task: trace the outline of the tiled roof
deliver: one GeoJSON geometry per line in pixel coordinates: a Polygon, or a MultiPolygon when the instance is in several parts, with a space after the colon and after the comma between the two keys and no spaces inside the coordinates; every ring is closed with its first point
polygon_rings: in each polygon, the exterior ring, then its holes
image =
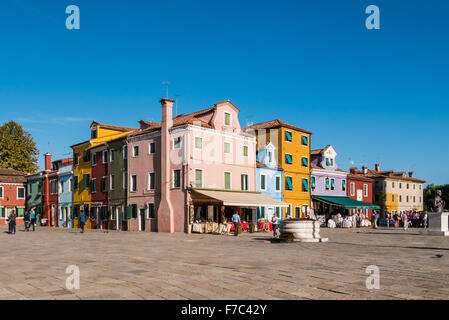
{"type": "Polygon", "coordinates": [[[283,168],[280,166],[273,168],[269,167],[262,163],[258,161],[256,161],[256,166],[259,168],[264,168],[268,169],[277,170],[283,171],[283,168]]]}
{"type": "Polygon", "coordinates": [[[102,128],[114,130],[124,132],[132,131],[136,130],[136,128],[126,127],[112,125],[102,124],[94,120],[91,125],[91,126],[96,125],[101,127],[102,128]]]}
{"type": "Polygon", "coordinates": [[[26,177],[25,179],[26,174],[22,172],[12,169],[0,169],[0,183],[26,183],[26,177]]]}
{"type": "Polygon", "coordinates": [[[352,174],[354,173],[349,173],[347,177],[348,179],[353,180],[358,180],[363,181],[372,182],[375,181],[371,178],[370,178],[362,173],[352,174]]]}
{"type": "Polygon", "coordinates": [[[298,131],[310,134],[313,134],[310,131],[294,126],[283,121],[278,119],[274,120],[252,125],[244,129],[244,131],[254,130],[267,129],[271,129],[278,128],[282,127],[298,131]]]}
{"type": "Polygon", "coordinates": [[[366,177],[371,178],[385,178],[392,179],[401,180],[419,183],[424,183],[427,181],[419,179],[407,176],[405,172],[395,172],[391,170],[389,171],[379,171],[368,169],[367,172],[366,177]]]}

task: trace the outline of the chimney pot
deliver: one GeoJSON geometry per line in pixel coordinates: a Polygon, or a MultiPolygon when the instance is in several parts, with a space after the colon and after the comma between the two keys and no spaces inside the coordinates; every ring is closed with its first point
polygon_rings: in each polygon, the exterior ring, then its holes
{"type": "Polygon", "coordinates": [[[414,172],[410,172],[408,173],[410,178],[414,178],[413,177],[414,172]]]}
{"type": "Polygon", "coordinates": [[[352,167],[351,169],[350,167],[350,173],[353,174],[357,174],[357,168],[356,167],[352,167]]]}
{"type": "Polygon", "coordinates": [[[380,164],[375,164],[375,169],[378,173],[380,170],[380,164]]]}
{"type": "Polygon", "coordinates": [[[367,166],[363,166],[362,168],[363,174],[367,174],[367,170],[368,170],[367,166]]]}

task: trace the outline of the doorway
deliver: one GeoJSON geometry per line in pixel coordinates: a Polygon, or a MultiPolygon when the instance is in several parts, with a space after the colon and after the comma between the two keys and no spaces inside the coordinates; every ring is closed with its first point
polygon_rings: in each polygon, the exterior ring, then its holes
{"type": "Polygon", "coordinates": [[[146,223],[145,214],[145,209],[141,209],[139,210],[140,214],[140,221],[139,225],[140,225],[139,231],[145,231],[145,221],[146,223]]]}

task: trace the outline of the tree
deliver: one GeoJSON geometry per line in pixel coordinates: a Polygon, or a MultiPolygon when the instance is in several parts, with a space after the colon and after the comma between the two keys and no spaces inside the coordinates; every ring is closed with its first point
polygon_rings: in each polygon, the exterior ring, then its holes
{"type": "Polygon", "coordinates": [[[434,198],[436,194],[436,190],[441,190],[442,192],[442,197],[445,202],[445,209],[449,209],[449,184],[436,186],[432,184],[429,184],[424,190],[424,209],[430,211],[434,209],[434,198]]]}
{"type": "Polygon", "coordinates": [[[23,130],[22,126],[14,121],[10,121],[0,127],[0,168],[11,168],[26,173],[33,173],[37,171],[38,167],[37,163],[39,152],[31,135],[27,132],[23,130]]]}

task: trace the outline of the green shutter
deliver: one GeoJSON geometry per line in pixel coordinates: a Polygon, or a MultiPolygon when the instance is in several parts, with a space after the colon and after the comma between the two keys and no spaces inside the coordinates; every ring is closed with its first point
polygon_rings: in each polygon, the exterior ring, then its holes
{"type": "Polygon", "coordinates": [[[288,191],[289,190],[293,190],[292,178],[290,177],[286,177],[286,182],[288,191]]]}
{"type": "Polygon", "coordinates": [[[333,179],[331,179],[331,187],[334,188],[335,188],[335,180],[333,179]]]}
{"type": "Polygon", "coordinates": [[[308,146],[308,137],[306,136],[302,136],[302,143],[304,146],[308,146]]]}
{"type": "Polygon", "coordinates": [[[316,178],[315,177],[311,177],[311,187],[314,188],[316,187],[316,178]]]}
{"type": "Polygon", "coordinates": [[[303,179],[302,182],[303,186],[303,190],[308,191],[309,191],[309,187],[307,179],[303,179]]]}
{"type": "Polygon", "coordinates": [[[0,208],[0,216],[1,218],[5,218],[5,208],[0,208]]]}
{"type": "Polygon", "coordinates": [[[308,159],[306,158],[302,158],[302,164],[304,167],[308,167],[308,159]]]}
{"type": "Polygon", "coordinates": [[[225,189],[231,189],[231,174],[229,173],[225,173],[225,189]]]}
{"type": "Polygon", "coordinates": [[[286,141],[291,142],[292,140],[292,133],[288,131],[286,131],[285,134],[286,141]]]}
{"type": "Polygon", "coordinates": [[[329,179],[326,179],[325,184],[326,189],[329,189],[330,188],[330,184],[329,179]]]}
{"type": "Polygon", "coordinates": [[[326,164],[327,166],[331,166],[330,161],[330,159],[328,158],[326,158],[326,164]]]}
{"type": "Polygon", "coordinates": [[[288,154],[285,155],[286,163],[288,164],[292,164],[292,155],[288,154]]]}
{"type": "Polygon", "coordinates": [[[342,180],[342,184],[343,190],[346,190],[346,180],[342,180]]]}
{"type": "Polygon", "coordinates": [[[132,205],[129,205],[128,208],[128,219],[131,219],[132,217],[132,205]]]}

